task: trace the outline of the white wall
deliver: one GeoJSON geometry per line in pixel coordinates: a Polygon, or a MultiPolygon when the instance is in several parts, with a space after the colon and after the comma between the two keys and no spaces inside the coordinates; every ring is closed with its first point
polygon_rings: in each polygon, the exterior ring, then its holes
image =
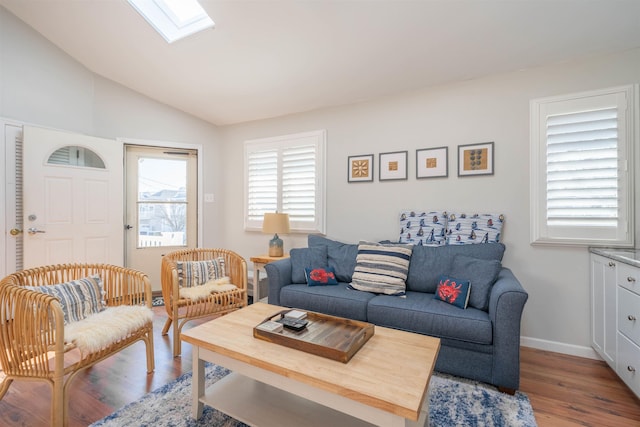
{"type": "Polygon", "coordinates": [[[43,126],[53,127],[81,133],[90,133],[92,126],[92,112],[93,74],[46,40],[5,9],[0,6],[0,85],[0,116],[25,121],[43,126]]]}
{"type": "MultiPolygon", "coordinates": [[[[433,88],[370,102],[232,126],[224,127],[225,155],[231,165],[237,165],[236,179],[229,181],[225,199],[227,243],[247,258],[266,252],[268,237],[259,233],[242,232],[243,188],[241,165],[243,141],[317,129],[326,129],[328,133],[327,236],[347,242],[356,242],[360,239],[395,239],[399,233],[397,215],[402,208],[441,209],[474,212],[495,212],[505,214],[504,242],[507,247],[503,263],[515,272],[530,296],[525,309],[522,331],[526,345],[587,356],[595,355],[590,349],[590,313],[588,248],[549,247],[533,246],[529,244],[529,100],[535,98],[639,82],[640,73],[640,49],[617,55],[495,76],[433,88]],[[457,177],[457,145],[495,141],[495,172],[494,176],[457,177]],[[449,146],[449,178],[415,180],[415,149],[449,146]],[[409,177],[408,181],[378,182],[378,153],[409,150],[409,177]],[[375,182],[347,184],[347,156],[375,153],[375,182]]],[[[287,248],[306,246],[306,235],[282,236],[287,248]]]]}
{"type": "MultiPolygon", "coordinates": [[[[198,144],[203,145],[203,193],[221,194],[223,190],[221,147],[219,132],[215,126],[177,110],[159,103],[93,73],[60,50],[5,9],[0,6],[0,117],[36,125],[114,139],[119,137],[135,139],[198,144]]],[[[221,203],[208,203],[203,206],[204,230],[203,246],[222,246],[223,223],[221,203]]]]}

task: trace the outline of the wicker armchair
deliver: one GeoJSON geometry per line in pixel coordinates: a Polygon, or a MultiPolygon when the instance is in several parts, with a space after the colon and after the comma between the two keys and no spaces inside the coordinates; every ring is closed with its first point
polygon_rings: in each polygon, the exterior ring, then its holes
{"type": "MultiPolygon", "coordinates": [[[[0,362],[4,372],[0,372],[0,399],[4,396],[13,380],[39,380],[47,382],[52,386],[51,426],[67,426],[68,414],[68,387],[71,381],[80,371],[93,365],[140,340],[146,344],[147,372],[151,373],[154,369],[153,325],[150,320],[139,321],[127,328],[131,331],[122,337],[114,336],[110,344],[100,344],[100,349],[87,352],[73,342],[65,342],[64,314],[58,299],[48,294],[24,288],[24,286],[34,286],[53,285],[98,274],[103,282],[107,309],[97,315],[109,315],[111,306],[115,311],[143,312],[150,319],[151,313],[144,310],[133,310],[125,306],[145,306],[151,309],[151,286],[147,274],[118,266],[99,264],[66,264],[34,268],[17,272],[6,277],[0,281],[0,362]]],[[[104,334],[109,328],[102,326],[99,330],[104,334]]],[[[85,320],[75,321],[76,327],[85,320]]],[[[117,323],[122,324],[124,320],[118,319],[117,323]]]]}
{"type": "Polygon", "coordinates": [[[223,249],[188,249],[171,252],[163,256],[161,266],[161,274],[162,292],[168,317],[161,334],[167,335],[170,327],[173,322],[173,355],[177,358],[181,353],[181,346],[180,333],[185,323],[192,320],[216,314],[225,314],[246,306],[247,302],[247,265],[245,260],[235,252],[223,249]],[[177,265],[177,261],[202,261],[215,259],[220,257],[224,259],[226,275],[230,278],[230,282],[238,287],[237,289],[228,291],[209,294],[205,299],[195,300],[180,298],[177,265]]]}

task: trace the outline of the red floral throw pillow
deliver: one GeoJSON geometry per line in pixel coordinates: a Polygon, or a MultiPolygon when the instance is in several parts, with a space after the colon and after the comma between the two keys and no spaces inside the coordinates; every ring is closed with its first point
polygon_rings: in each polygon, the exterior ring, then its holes
{"type": "Polygon", "coordinates": [[[330,267],[324,267],[322,268],[305,268],[305,273],[306,279],[308,286],[336,285],[339,283],[336,278],[334,269],[330,267]]]}

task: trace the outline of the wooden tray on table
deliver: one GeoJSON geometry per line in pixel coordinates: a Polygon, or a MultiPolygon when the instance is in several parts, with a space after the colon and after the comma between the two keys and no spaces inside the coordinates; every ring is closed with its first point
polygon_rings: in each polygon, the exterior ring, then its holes
{"type": "MultiPolygon", "coordinates": [[[[267,331],[253,327],[253,337],[345,363],[349,361],[356,353],[374,334],[375,329],[373,324],[314,312],[306,311],[308,323],[306,327],[300,331],[296,331],[286,328],[278,332],[267,331]]],[[[276,321],[284,316],[289,310],[282,310],[264,320],[260,324],[270,321],[276,321]]]]}

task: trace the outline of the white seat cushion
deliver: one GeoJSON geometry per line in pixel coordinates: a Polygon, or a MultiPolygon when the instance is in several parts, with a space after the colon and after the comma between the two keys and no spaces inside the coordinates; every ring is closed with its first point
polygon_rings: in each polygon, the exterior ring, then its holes
{"type": "Polygon", "coordinates": [[[207,298],[212,293],[222,292],[237,289],[237,286],[230,283],[229,277],[223,277],[221,278],[211,280],[201,285],[190,287],[184,287],[180,288],[179,293],[180,298],[183,298],[196,301],[207,298]]]}
{"type": "Polygon", "coordinates": [[[125,338],[132,333],[138,330],[153,320],[153,314],[152,310],[145,306],[122,306],[109,307],[99,313],[91,315],[82,320],[65,325],[65,341],[76,345],[84,355],[95,352],[107,347],[113,343],[125,338]]]}

